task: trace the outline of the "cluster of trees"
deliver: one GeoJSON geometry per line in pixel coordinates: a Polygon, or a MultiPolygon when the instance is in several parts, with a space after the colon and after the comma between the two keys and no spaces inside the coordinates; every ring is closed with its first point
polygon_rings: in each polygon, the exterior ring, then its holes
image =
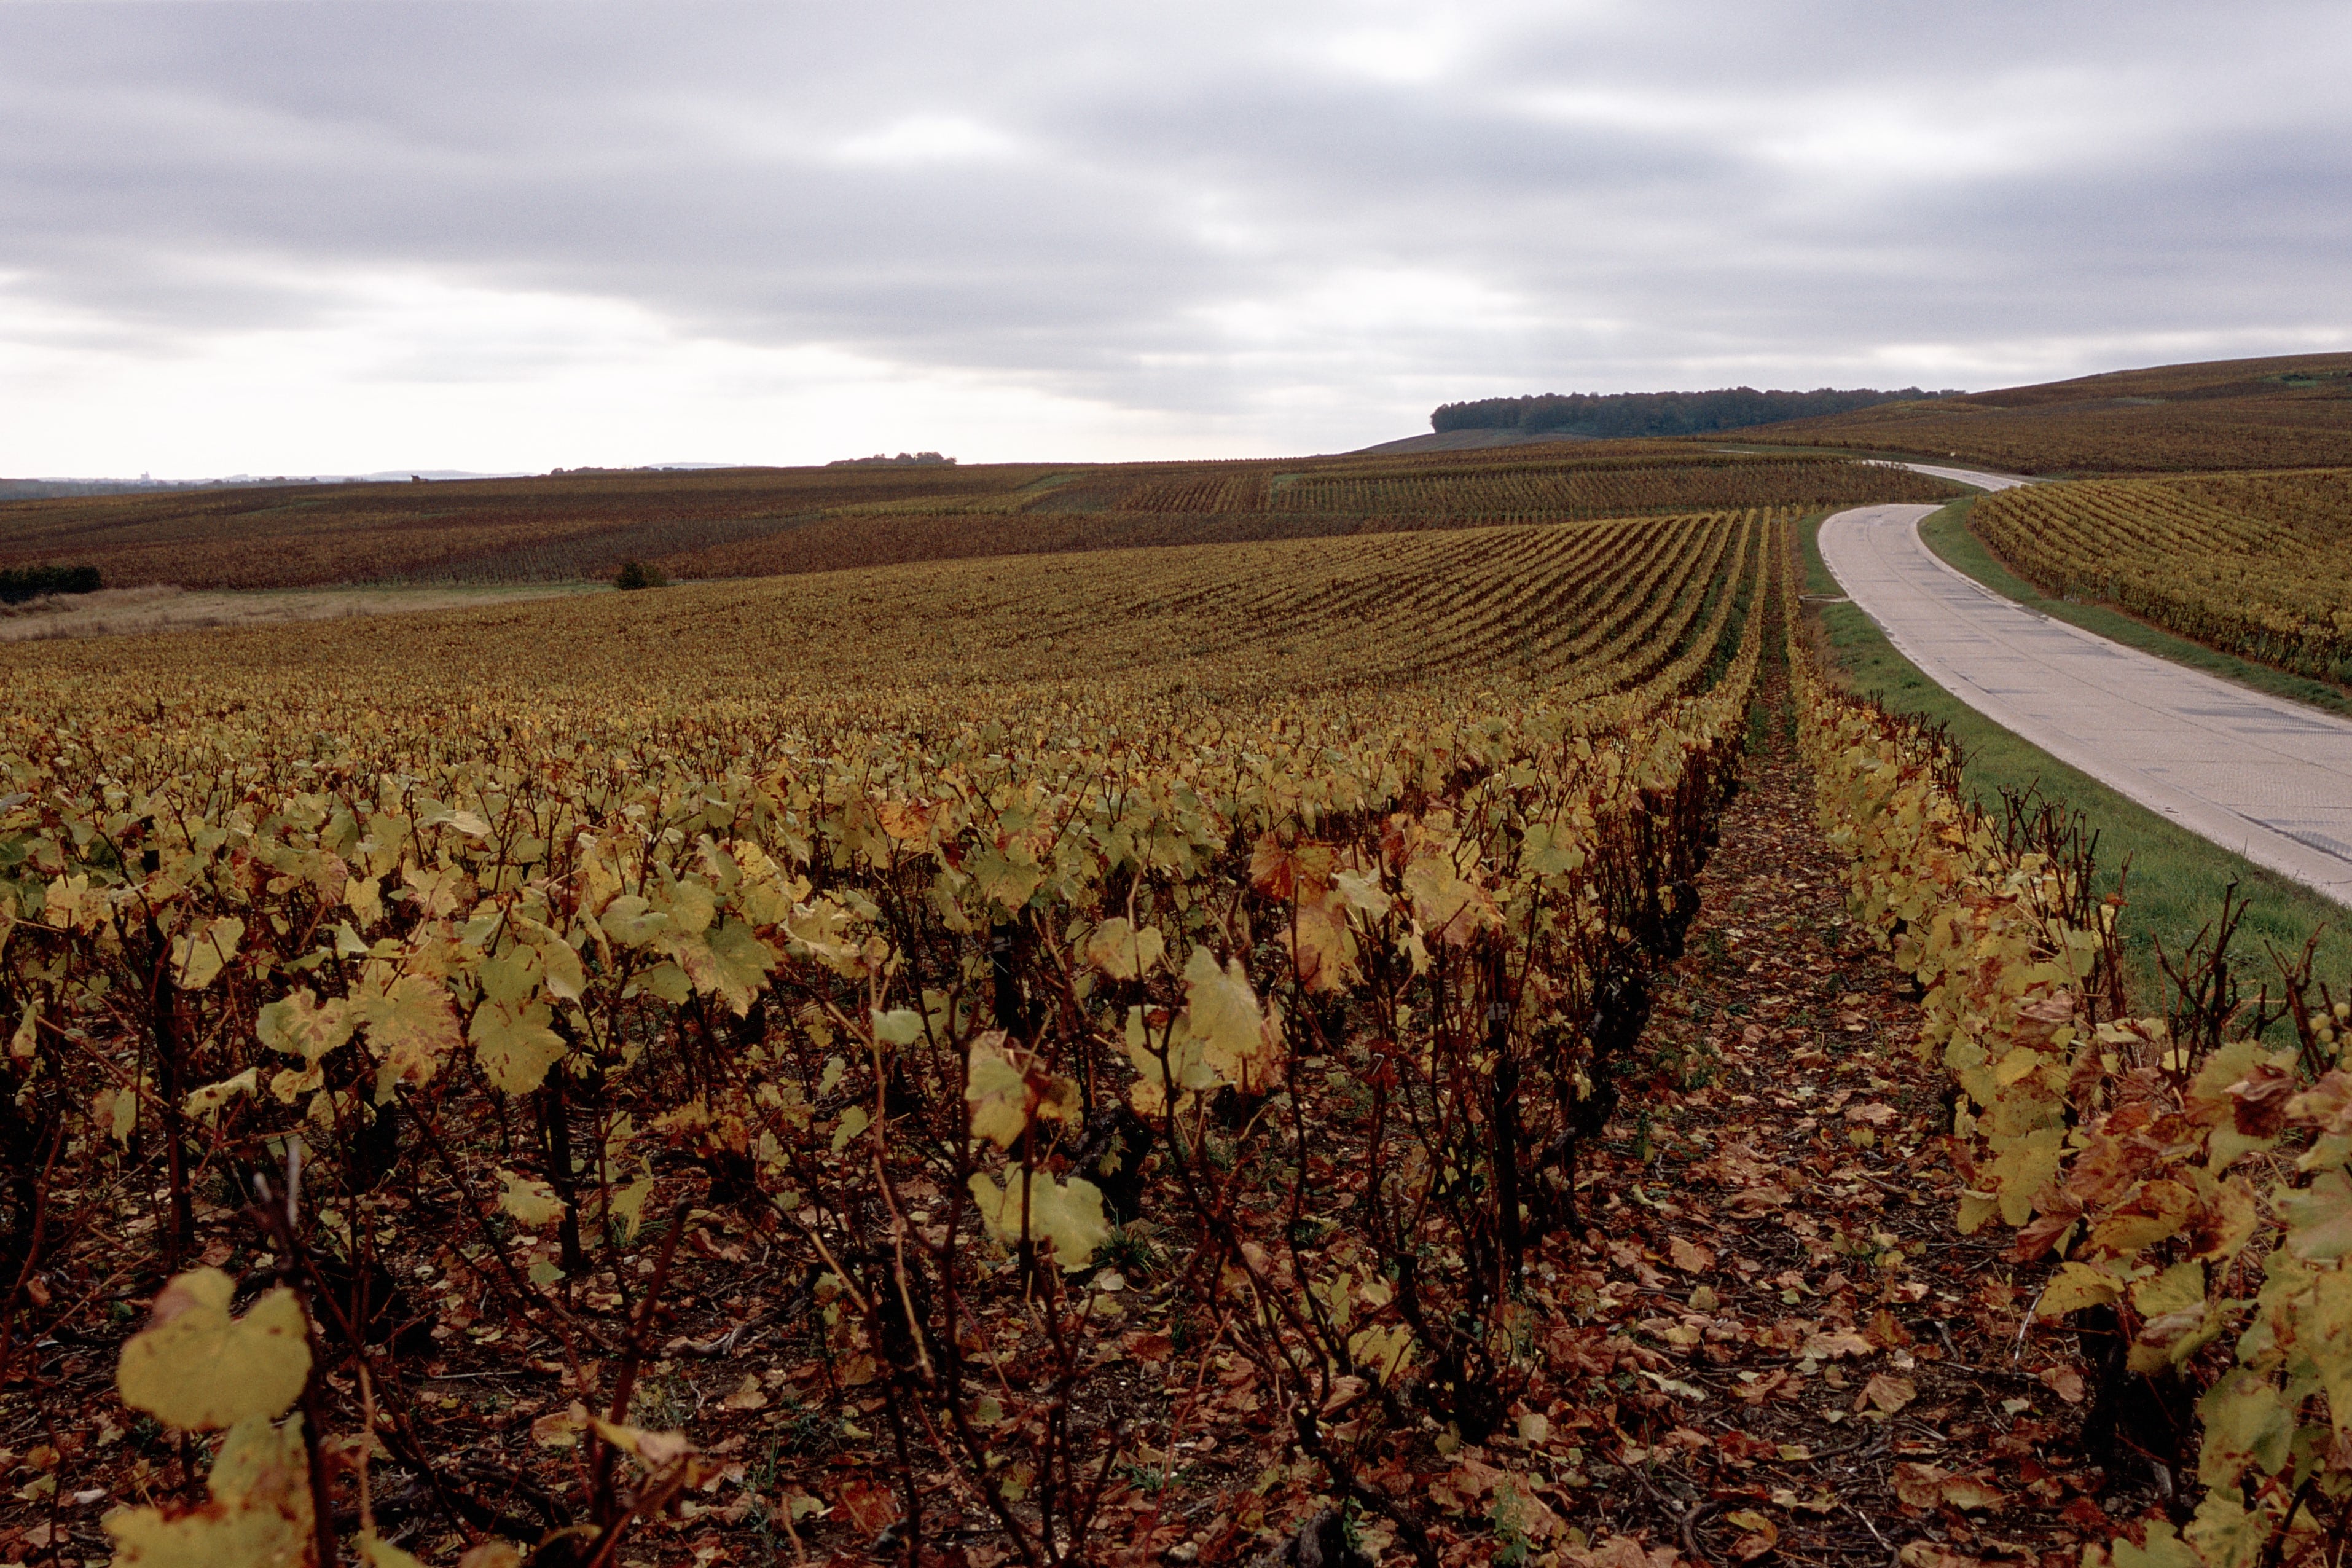
{"type": "Polygon", "coordinates": [[[18,604],[44,594],[83,594],[96,592],[103,585],[98,566],[35,565],[0,569],[0,603],[18,604]]]}
{"type": "Polygon", "coordinates": [[[952,466],[958,461],[955,458],[944,456],[938,451],[926,451],[912,453],[902,451],[893,457],[879,453],[868,457],[833,460],[826,467],[869,466],[916,466],[931,465],[952,466]]]}
{"type": "Polygon", "coordinates": [[[1744,386],[1699,392],[1546,395],[1490,398],[1440,405],[1432,415],[1432,428],[1438,432],[1464,429],[1517,429],[1525,432],[1617,438],[1697,434],[1800,418],[1844,413],[1882,403],[1958,395],[1957,389],[1930,393],[1918,388],[1793,391],[1761,391],[1744,386]]]}

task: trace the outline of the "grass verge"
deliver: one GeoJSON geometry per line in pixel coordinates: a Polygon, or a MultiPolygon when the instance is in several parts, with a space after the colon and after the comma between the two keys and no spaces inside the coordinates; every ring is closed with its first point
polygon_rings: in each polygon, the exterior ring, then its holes
{"type": "MultiPolygon", "coordinates": [[[[2120,868],[2128,864],[2122,929],[2135,1008],[2147,1013],[2164,1009],[2172,994],[2157,958],[2158,950],[2178,956],[2217,915],[2224,889],[2233,883],[2250,904],[2231,950],[2248,992],[2275,974],[2265,944],[2293,957],[2315,931],[2321,933],[2317,972],[2341,993],[2352,971],[2352,932],[2347,931],[2347,911],[2301,885],[2245,860],[2179,826],[1995,724],[1933,682],[1894,649],[1869,617],[1847,602],[1813,605],[1835,671],[1851,689],[1874,697],[1894,710],[1923,715],[1946,724],[1965,752],[1965,783],[1995,811],[2004,790],[2032,792],[2081,813],[2097,834],[2097,861],[2109,891],[2120,868]]],[[[1952,563],[1991,586],[2054,615],[2052,605],[1994,562],[1966,530],[1964,500],[1944,509],[1926,523],[1948,540],[1955,526],[1997,576],[1980,573],[1938,548],[1952,563]]],[[[1809,595],[1842,594],[1819,556],[1816,517],[1800,526],[1809,595]]],[[[2126,641],[2100,624],[2068,616],[2075,625],[2126,641]]],[[[2147,638],[2166,637],[2118,616],[2147,638]]],[[[2279,682],[2297,679],[2268,671],[2279,682]]],[[[2143,640],[2131,645],[2164,652],[2143,640]]],[[[2200,648],[2210,659],[2227,658],[2200,648]]]]}

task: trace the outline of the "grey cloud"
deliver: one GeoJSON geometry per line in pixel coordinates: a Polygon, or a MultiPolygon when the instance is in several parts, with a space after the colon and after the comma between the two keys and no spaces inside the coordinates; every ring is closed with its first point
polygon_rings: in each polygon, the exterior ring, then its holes
{"type": "Polygon", "coordinates": [[[1906,342],[2003,353],[2024,339],[2347,329],[2347,107],[2336,90],[2352,43],[2338,6],[2211,7],[1717,4],[1467,11],[1461,54],[1421,81],[1388,80],[1316,58],[1317,43],[1361,26],[1417,26],[1430,12],[1365,5],[1174,7],[1138,19],[1088,6],[0,4],[0,277],[157,343],[331,319],[345,268],[414,268],[503,287],[568,289],[635,301],[695,332],[747,342],[832,344],[923,365],[985,370],[1124,405],[1213,414],[1323,379],[1334,407],[1417,413],[1428,392],[1670,385],[1711,366],[1753,366],[1753,379],[1811,384],[1906,342]],[[1211,324],[1242,305],[1281,310],[1347,268],[1431,273],[1516,302],[1503,325],[1462,320],[1444,295],[1381,325],[1326,321],[1303,342],[1253,344],[1211,324]],[[1981,167],[1790,162],[1772,146],[1864,110],[1958,147],[2026,113],[2038,139],[1981,167]],[[964,162],[844,162],[840,146],[918,117],[971,120],[1003,147],[964,162]]]}

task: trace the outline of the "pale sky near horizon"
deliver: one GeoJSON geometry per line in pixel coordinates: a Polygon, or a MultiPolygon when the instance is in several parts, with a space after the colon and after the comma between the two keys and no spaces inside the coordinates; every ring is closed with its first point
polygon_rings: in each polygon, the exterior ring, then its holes
{"type": "Polygon", "coordinates": [[[1423,430],[1435,403],[1505,393],[1831,385],[1987,387],[2172,361],[2352,348],[2352,7],[2339,4],[1599,4],[832,5],[615,0],[0,0],[0,476],[172,476],[710,462],[793,463],[933,447],[970,461],[1245,456],[1342,450],[1423,430]]]}

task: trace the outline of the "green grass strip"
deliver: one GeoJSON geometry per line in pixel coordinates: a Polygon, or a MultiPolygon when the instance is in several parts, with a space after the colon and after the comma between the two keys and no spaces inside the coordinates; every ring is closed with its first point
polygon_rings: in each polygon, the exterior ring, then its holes
{"type": "MultiPolygon", "coordinates": [[[[2104,886],[2112,891],[2119,867],[2130,865],[2122,924],[2127,975],[2137,1010],[2161,1012],[2173,995],[2157,960],[2158,943],[2176,958],[2217,915],[2224,889],[2233,882],[2250,905],[2231,949],[2247,995],[2275,974],[2265,942],[2294,958],[2313,931],[2322,931],[2316,972],[2342,995],[2352,971],[2352,942],[2344,910],[2315,892],[2210,843],[2025,742],[1958,700],[1896,652],[1871,620],[1849,602],[1814,605],[1834,668],[1851,690],[1874,697],[1893,710],[1919,714],[1944,723],[1964,751],[1966,784],[1997,814],[2002,790],[2030,791],[2082,815],[2097,834],[2096,856],[2104,886]]],[[[1939,547],[1937,552],[1987,585],[2054,616],[2057,606],[2000,567],[1966,531],[1963,500],[1927,519],[1931,547],[1956,529],[1989,571],[1974,570],[1969,559],[1939,547]]],[[[2104,615],[2149,638],[2196,649],[2204,660],[2243,664],[2093,606],[2067,605],[2074,624],[2161,655],[2154,641],[2126,638],[2089,616],[2104,615]]],[[[1809,595],[1843,595],[1818,552],[1819,516],[1799,526],[1809,595]]],[[[2294,695],[2287,687],[2314,685],[2274,670],[2262,689],[2294,695]]]]}

